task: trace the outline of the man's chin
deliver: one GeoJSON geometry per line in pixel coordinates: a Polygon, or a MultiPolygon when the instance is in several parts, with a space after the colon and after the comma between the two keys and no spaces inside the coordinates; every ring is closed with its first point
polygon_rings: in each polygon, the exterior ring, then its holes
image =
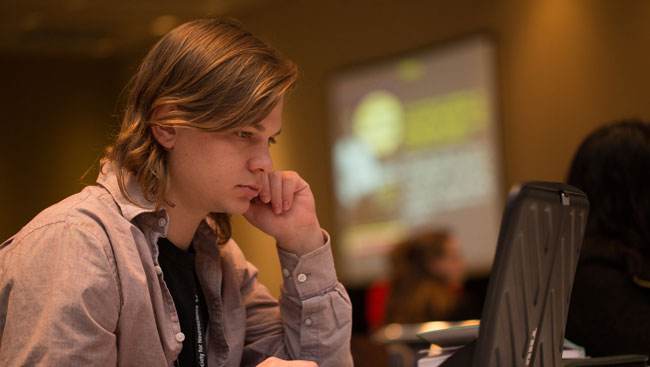
{"type": "Polygon", "coordinates": [[[234,215],[242,215],[248,211],[251,205],[251,201],[245,201],[247,202],[243,202],[239,205],[237,205],[237,207],[232,208],[232,210],[230,213],[234,215]]]}
{"type": "Polygon", "coordinates": [[[212,212],[219,213],[223,213],[231,215],[242,215],[248,211],[251,205],[250,201],[248,201],[244,202],[242,199],[242,201],[235,204],[236,205],[231,205],[227,207],[222,207],[222,209],[218,211],[214,211],[212,212]]]}

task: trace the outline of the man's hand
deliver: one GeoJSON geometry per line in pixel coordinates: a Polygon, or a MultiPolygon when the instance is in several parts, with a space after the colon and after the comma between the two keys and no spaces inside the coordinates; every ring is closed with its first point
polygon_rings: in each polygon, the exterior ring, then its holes
{"type": "Polygon", "coordinates": [[[276,239],[279,247],[288,252],[301,256],[316,249],[324,244],[321,229],[315,211],[315,205],[313,195],[308,184],[294,171],[273,171],[265,175],[260,190],[259,197],[252,200],[249,210],[243,215],[253,225],[276,239]]]}
{"type": "Polygon", "coordinates": [[[288,361],[280,359],[274,357],[270,357],[256,367],[318,367],[317,363],[310,361],[304,361],[300,360],[288,361]]]}

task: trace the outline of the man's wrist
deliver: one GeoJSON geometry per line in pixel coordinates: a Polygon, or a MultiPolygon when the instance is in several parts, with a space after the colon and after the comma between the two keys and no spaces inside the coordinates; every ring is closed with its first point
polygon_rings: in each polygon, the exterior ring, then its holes
{"type": "Polygon", "coordinates": [[[324,245],[326,240],[319,225],[318,227],[307,231],[303,231],[300,235],[282,239],[278,238],[277,241],[277,246],[283,250],[294,254],[300,257],[321,247],[324,245]]]}

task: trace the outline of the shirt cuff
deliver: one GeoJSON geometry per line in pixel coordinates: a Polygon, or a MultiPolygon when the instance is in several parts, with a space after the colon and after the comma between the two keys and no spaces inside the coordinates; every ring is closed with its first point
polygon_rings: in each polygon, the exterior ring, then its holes
{"type": "Polygon", "coordinates": [[[285,251],[278,247],[277,249],[284,279],[285,291],[290,294],[296,294],[302,300],[312,297],[316,295],[325,293],[331,289],[338,283],[331,248],[330,235],[324,230],[322,230],[324,242],[322,246],[300,257],[292,253],[285,251]]]}

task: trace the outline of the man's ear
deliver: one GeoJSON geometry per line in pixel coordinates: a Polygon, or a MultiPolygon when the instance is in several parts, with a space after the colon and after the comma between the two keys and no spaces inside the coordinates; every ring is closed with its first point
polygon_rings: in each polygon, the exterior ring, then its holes
{"type": "MultiPolygon", "coordinates": [[[[151,128],[152,133],[156,141],[162,146],[167,149],[173,148],[175,144],[176,134],[176,128],[172,126],[167,126],[153,125],[151,128]]],[[[153,112],[151,118],[155,120],[159,119],[164,116],[168,113],[173,110],[174,105],[163,105],[156,108],[153,112]]]]}
{"type": "Polygon", "coordinates": [[[152,133],[156,141],[162,146],[167,149],[171,149],[174,147],[176,138],[176,127],[167,126],[153,125],[151,128],[152,133]]]}

